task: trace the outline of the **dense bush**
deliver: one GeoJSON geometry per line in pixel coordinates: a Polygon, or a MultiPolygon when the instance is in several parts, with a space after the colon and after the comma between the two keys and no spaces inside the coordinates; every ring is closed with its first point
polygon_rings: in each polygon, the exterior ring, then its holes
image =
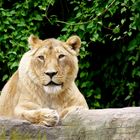
{"type": "Polygon", "coordinates": [[[46,7],[49,7],[52,3],[53,5],[54,1],[45,0],[40,2],[36,0],[37,1],[32,2],[31,0],[19,1],[6,0],[6,1],[3,0],[2,5],[0,9],[1,16],[0,25],[0,62],[2,67],[0,68],[1,72],[2,81],[3,81],[7,80],[10,75],[17,69],[18,63],[19,60],[24,52],[28,49],[27,44],[27,38],[30,34],[34,33],[38,34],[38,33],[43,22],[43,20],[46,15],[46,7]]]}
{"type": "Polygon", "coordinates": [[[90,0],[86,1],[82,0],[64,0],[63,2],[60,0],[43,0],[39,1],[35,0],[34,1],[28,0],[19,1],[5,0],[7,1],[2,0],[0,11],[1,15],[0,26],[0,62],[1,66],[0,71],[1,71],[0,76],[2,79],[1,88],[6,81],[17,68],[19,60],[24,52],[28,49],[27,44],[27,38],[31,33],[36,34],[43,38],[53,37],[65,40],[72,34],[76,34],[80,36],[82,40],[82,46],[79,58],[80,60],[79,64],[80,68],[77,83],[81,91],[87,99],[88,103],[91,108],[119,107],[128,106],[138,106],[140,103],[139,95],[140,96],[140,40],[140,2],[136,0],[112,0],[104,1],[100,0],[94,1],[90,0]]]}

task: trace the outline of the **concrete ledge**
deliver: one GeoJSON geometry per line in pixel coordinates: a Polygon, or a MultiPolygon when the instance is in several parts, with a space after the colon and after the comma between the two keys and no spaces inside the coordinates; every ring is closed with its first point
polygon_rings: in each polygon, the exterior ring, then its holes
{"type": "Polygon", "coordinates": [[[22,140],[20,139],[27,140],[140,140],[140,107],[129,107],[131,108],[113,109],[89,110],[78,110],[68,115],[58,126],[52,127],[48,127],[37,125],[32,124],[27,121],[23,121],[15,119],[0,118],[0,140],[22,140]]]}

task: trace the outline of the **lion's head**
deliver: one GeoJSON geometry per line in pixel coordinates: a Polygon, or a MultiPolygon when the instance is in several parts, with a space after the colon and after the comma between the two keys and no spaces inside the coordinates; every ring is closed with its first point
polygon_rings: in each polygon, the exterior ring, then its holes
{"type": "Polygon", "coordinates": [[[58,93],[69,87],[74,81],[77,75],[78,69],[78,64],[77,55],[79,51],[79,49],[81,45],[81,41],[79,37],[77,36],[73,36],[71,37],[65,42],[60,41],[56,39],[51,38],[51,39],[42,40],[35,36],[31,35],[28,40],[31,50],[24,54],[21,60],[19,67],[19,78],[25,82],[27,78],[34,84],[38,87],[41,87],[45,92],[50,94],[53,93],[58,93]]]}

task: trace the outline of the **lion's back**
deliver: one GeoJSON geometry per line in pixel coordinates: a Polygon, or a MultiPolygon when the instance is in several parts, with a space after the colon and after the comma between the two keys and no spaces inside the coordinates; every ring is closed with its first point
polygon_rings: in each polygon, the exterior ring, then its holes
{"type": "Polygon", "coordinates": [[[0,98],[0,115],[8,116],[12,116],[14,108],[14,104],[16,104],[15,97],[18,96],[16,90],[17,90],[18,76],[18,72],[16,71],[6,84],[2,90],[0,98]]]}

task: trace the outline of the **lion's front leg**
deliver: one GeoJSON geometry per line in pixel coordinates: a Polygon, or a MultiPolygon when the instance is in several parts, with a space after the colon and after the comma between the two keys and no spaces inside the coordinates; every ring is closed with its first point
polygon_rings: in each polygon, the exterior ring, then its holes
{"type": "Polygon", "coordinates": [[[64,118],[72,112],[75,111],[76,112],[82,110],[87,110],[89,108],[82,106],[70,106],[72,107],[68,107],[63,110],[60,114],[60,117],[64,119],[64,118]]]}
{"type": "Polygon", "coordinates": [[[19,107],[19,106],[15,108],[15,114],[18,118],[23,119],[25,119],[33,123],[40,124],[48,126],[55,126],[59,121],[59,116],[56,110],[52,110],[47,108],[42,108],[38,109],[28,110],[22,107],[19,107]]]}

